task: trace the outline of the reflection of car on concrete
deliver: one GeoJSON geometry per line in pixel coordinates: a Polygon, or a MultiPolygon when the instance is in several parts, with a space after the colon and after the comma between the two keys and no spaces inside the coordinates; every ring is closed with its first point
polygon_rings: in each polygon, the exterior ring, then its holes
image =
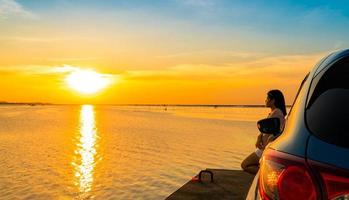
{"type": "MultiPolygon", "coordinates": [[[[307,199],[311,200],[322,199],[326,199],[345,200],[349,199],[349,50],[343,50],[329,55],[320,61],[305,78],[302,83],[287,119],[285,128],[282,134],[272,143],[267,147],[263,154],[260,164],[260,169],[251,186],[248,194],[247,199],[277,199],[290,200],[295,199],[300,200],[307,199]]],[[[259,127],[267,130],[271,127],[259,127]]]]}

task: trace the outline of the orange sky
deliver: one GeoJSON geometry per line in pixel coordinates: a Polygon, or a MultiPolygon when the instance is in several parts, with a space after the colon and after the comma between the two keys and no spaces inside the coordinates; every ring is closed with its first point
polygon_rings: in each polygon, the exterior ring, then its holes
{"type": "Polygon", "coordinates": [[[75,61],[65,61],[65,65],[51,65],[48,61],[47,65],[15,65],[1,70],[0,77],[1,99],[5,101],[26,102],[77,103],[138,104],[256,104],[263,104],[266,92],[270,89],[278,88],[284,92],[288,103],[291,103],[301,80],[314,63],[320,58],[319,54],[311,56],[295,56],[263,57],[249,61],[236,62],[231,64],[217,65],[191,64],[174,66],[163,69],[144,69],[140,70],[128,69],[121,69],[115,70],[95,64],[84,63],[80,65],[75,61]],[[106,88],[98,93],[90,95],[84,95],[71,89],[65,81],[66,76],[70,73],[72,68],[93,69],[100,73],[110,75],[114,81],[106,88]]]}
{"type": "Polygon", "coordinates": [[[287,50],[285,45],[280,46],[278,52],[276,41],[272,41],[268,35],[264,39],[250,33],[225,27],[207,27],[197,22],[172,19],[141,19],[149,15],[132,16],[127,12],[111,17],[99,12],[83,11],[94,17],[88,18],[70,11],[66,15],[57,16],[53,13],[30,9],[16,2],[20,7],[14,12],[5,13],[0,11],[0,24],[1,28],[0,42],[0,101],[19,102],[80,103],[131,104],[264,104],[265,94],[270,88],[283,90],[288,104],[292,103],[294,96],[301,81],[306,74],[327,51],[320,51],[297,53],[287,50]],[[113,82],[103,90],[95,94],[85,95],[73,90],[65,83],[65,78],[75,69],[91,69],[112,78],[113,82]]]}

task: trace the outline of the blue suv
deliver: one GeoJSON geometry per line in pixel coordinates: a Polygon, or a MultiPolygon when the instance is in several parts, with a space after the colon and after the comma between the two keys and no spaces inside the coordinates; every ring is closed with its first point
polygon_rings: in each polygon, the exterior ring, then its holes
{"type": "MultiPolygon", "coordinates": [[[[287,119],[285,128],[280,136],[273,142],[267,146],[260,161],[260,169],[255,178],[250,188],[247,199],[255,199],[272,200],[276,199],[287,200],[315,200],[319,199],[344,200],[349,200],[349,49],[333,53],[322,59],[303,80],[287,119]]],[[[261,123],[259,129],[267,133],[272,133],[273,127],[269,127],[274,123],[261,123]]]]}

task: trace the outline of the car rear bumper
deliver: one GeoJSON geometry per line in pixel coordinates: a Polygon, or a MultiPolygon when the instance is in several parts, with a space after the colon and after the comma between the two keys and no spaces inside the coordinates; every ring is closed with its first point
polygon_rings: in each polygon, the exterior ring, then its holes
{"type": "Polygon", "coordinates": [[[255,177],[250,187],[249,191],[247,195],[246,200],[259,200],[261,199],[259,193],[258,186],[259,174],[259,170],[255,177]]]}

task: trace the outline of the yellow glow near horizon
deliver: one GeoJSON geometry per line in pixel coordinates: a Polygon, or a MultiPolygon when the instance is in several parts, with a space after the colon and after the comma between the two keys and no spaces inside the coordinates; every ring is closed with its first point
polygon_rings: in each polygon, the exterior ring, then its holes
{"type": "Polygon", "coordinates": [[[110,81],[106,75],[100,74],[92,70],[76,70],[78,71],[74,71],[67,76],[66,78],[66,82],[70,88],[74,89],[80,93],[87,94],[92,94],[98,92],[107,87],[110,83],[110,81]]]}

